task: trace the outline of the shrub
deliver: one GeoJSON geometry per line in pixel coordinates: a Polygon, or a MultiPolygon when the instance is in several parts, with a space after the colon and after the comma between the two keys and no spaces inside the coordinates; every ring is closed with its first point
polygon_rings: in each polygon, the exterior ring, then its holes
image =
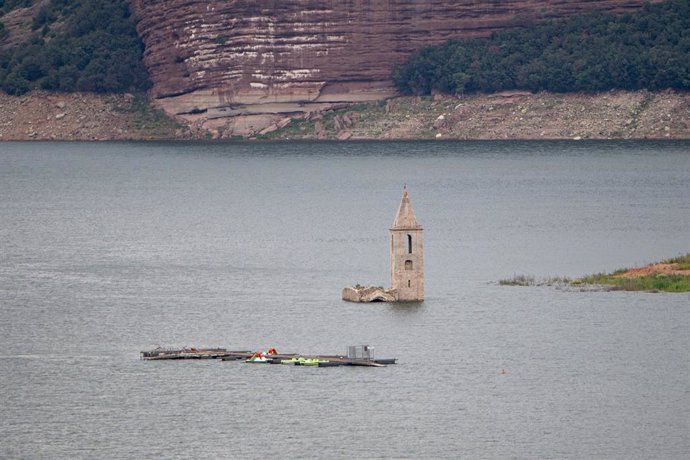
{"type": "Polygon", "coordinates": [[[129,9],[125,0],[50,0],[37,14],[32,24],[34,30],[40,29],[25,44],[14,49],[0,61],[0,67],[6,70],[0,73],[0,88],[10,94],[20,94],[34,88],[62,91],[124,92],[131,91],[145,91],[151,84],[143,60],[143,45],[130,19],[129,9]],[[51,32],[50,25],[59,20],[61,24],[57,32],[51,32]]]}
{"type": "Polygon", "coordinates": [[[451,40],[440,46],[424,48],[414,53],[401,65],[393,67],[392,78],[398,90],[405,94],[429,94],[433,89],[448,93],[457,93],[478,91],[489,92],[514,89],[545,90],[556,92],[588,91],[593,92],[617,88],[630,90],[675,88],[690,89],[690,11],[687,0],[672,0],[660,4],[648,5],[638,12],[621,15],[595,13],[563,20],[532,23],[523,17],[516,20],[514,28],[495,33],[488,39],[451,40]]]}

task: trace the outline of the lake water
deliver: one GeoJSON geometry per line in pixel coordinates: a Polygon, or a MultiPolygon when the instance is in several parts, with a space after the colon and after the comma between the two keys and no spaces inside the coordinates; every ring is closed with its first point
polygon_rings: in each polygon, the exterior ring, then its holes
{"type": "Polygon", "coordinates": [[[352,143],[0,143],[0,458],[686,458],[690,453],[690,296],[686,294],[563,291],[552,287],[504,287],[496,282],[517,274],[572,277],[650,262],[690,252],[690,142],[366,142],[352,143]],[[340,289],[354,283],[388,285],[388,233],[405,183],[425,235],[426,301],[419,304],[354,304],[340,301],[340,289]],[[152,362],[139,360],[139,351],[161,345],[189,345],[311,353],[342,353],[354,343],[375,346],[377,356],[398,358],[399,364],[383,368],[310,368],[250,365],[238,362],[152,362]]]}

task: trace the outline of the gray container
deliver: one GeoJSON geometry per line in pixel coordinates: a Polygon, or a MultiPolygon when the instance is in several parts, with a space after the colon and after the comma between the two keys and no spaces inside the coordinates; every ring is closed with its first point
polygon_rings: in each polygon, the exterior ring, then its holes
{"type": "Polygon", "coordinates": [[[374,348],[367,345],[361,345],[357,346],[347,346],[347,357],[350,359],[358,359],[371,360],[375,359],[374,348]]]}

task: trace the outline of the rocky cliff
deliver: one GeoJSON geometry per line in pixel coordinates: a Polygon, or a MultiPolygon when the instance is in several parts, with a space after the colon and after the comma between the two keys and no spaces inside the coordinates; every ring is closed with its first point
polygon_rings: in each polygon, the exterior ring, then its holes
{"type": "Polygon", "coordinates": [[[403,60],[412,50],[456,37],[485,36],[496,30],[515,25],[523,18],[540,17],[561,17],[597,9],[621,11],[639,8],[644,0],[459,0],[282,0],[132,0],[132,7],[139,32],[146,46],[145,61],[154,84],[153,95],[163,109],[211,131],[217,136],[249,135],[273,129],[287,121],[286,117],[327,109],[351,103],[386,98],[394,93],[389,78],[392,65],[403,60]]]}

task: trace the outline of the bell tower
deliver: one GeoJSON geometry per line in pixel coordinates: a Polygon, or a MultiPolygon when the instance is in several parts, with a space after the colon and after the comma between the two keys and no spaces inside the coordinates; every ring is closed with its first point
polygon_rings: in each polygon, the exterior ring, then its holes
{"type": "Polygon", "coordinates": [[[390,252],[391,288],[397,290],[396,301],[424,301],[424,285],[422,228],[417,221],[411,206],[408,194],[405,186],[400,204],[394,222],[389,230],[391,243],[390,252]]]}

